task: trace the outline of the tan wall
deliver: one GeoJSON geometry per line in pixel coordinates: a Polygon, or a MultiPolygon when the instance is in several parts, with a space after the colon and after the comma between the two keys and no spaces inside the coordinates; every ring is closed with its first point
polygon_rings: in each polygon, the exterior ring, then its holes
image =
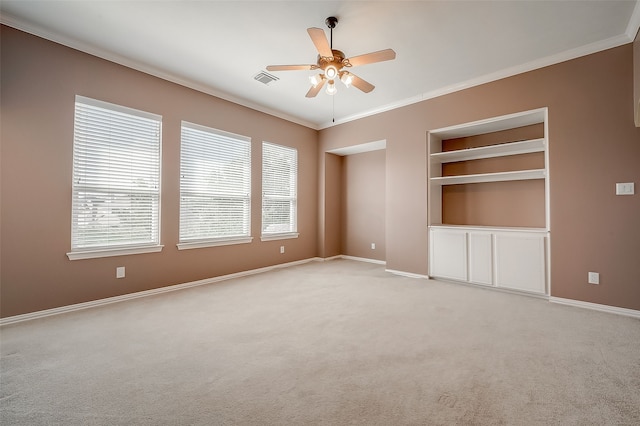
{"type": "Polygon", "coordinates": [[[177,85],[3,26],[2,31],[1,115],[2,119],[1,208],[1,313],[4,317],[202,279],[316,256],[318,212],[318,156],[316,131],[177,85]],[[77,94],[158,114],[163,117],[162,154],[161,242],[165,246],[161,253],[71,261],[65,255],[70,249],[71,185],[74,101],[77,94]],[[253,146],[252,161],[252,234],[255,240],[250,244],[178,251],[180,120],[188,121],[252,137],[253,146]],[[268,242],[260,242],[261,144],[263,140],[297,148],[299,166],[298,239],[268,242]],[[126,266],[126,279],[115,279],[116,266],[126,266]],[[285,255],[279,253],[279,245],[286,245],[285,255]]]}
{"type": "Polygon", "coordinates": [[[442,223],[450,225],[465,225],[488,226],[545,228],[545,189],[543,180],[529,180],[525,181],[512,181],[443,186],[442,191],[442,223]]]}
{"type": "Polygon", "coordinates": [[[553,296],[640,310],[640,196],[615,196],[615,182],[634,182],[640,186],[640,128],[634,127],[633,86],[633,44],[627,45],[418,103],[394,110],[322,130],[320,134],[320,150],[325,151],[382,139],[386,139],[386,268],[419,274],[427,274],[426,135],[429,130],[546,106],[549,110],[549,128],[551,236],[551,292],[553,296]],[[587,285],[588,271],[600,272],[600,285],[587,285]]]}
{"type": "Polygon", "coordinates": [[[325,199],[324,208],[324,224],[326,231],[323,235],[323,245],[319,255],[324,258],[328,258],[342,254],[341,236],[342,224],[341,198],[342,190],[342,179],[343,157],[333,154],[325,153],[320,155],[324,160],[324,191],[328,195],[325,199]]]}
{"type": "Polygon", "coordinates": [[[385,149],[363,153],[343,156],[341,207],[341,230],[342,254],[356,257],[379,260],[385,260],[385,189],[386,185],[385,174],[385,149]],[[371,249],[371,243],[375,243],[375,249],[371,249]]]}

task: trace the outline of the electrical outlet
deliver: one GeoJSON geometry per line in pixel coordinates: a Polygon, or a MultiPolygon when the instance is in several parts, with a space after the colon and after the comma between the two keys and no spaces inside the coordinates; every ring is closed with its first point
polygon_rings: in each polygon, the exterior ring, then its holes
{"type": "Polygon", "coordinates": [[[285,253],[285,246],[280,246],[280,253],[283,254],[285,253]]]}
{"type": "Polygon", "coordinates": [[[375,243],[371,243],[371,249],[375,250],[376,246],[375,243]]]}
{"type": "Polygon", "coordinates": [[[121,267],[117,267],[116,270],[116,278],[120,279],[125,277],[125,267],[123,266],[121,267]]]}
{"type": "Polygon", "coordinates": [[[599,284],[599,273],[595,272],[588,272],[588,283],[593,284],[599,284]]]}

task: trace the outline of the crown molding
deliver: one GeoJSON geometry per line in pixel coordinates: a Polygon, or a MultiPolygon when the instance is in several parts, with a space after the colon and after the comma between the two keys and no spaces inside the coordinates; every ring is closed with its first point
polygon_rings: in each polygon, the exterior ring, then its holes
{"type": "MultiPolygon", "coordinates": [[[[340,119],[335,122],[326,122],[319,126],[320,130],[381,113],[459,91],[510,77],[520,74],[571,60],[613,48],[632,42],[635,37],[635,32],[631,38],[627,33],[568,50],[533,61],[507,68],[482,76],[448,86],[389,104],[372,109],[340,119]]],[[[636,33],[640,24],[640,0],[638,0],[632,19],[638,21],[635,25],[636,33]]],[[[629,27],[634,27],[630,23],[629,27]]]]}
{"type": "Polygon", "coordinates": [[[297,124],[313,129],[318,130],[317,124],[302,119],[258,104],[243,98],[236,97],[206,85],[190,80],[138,61],[114,53],[76,39],[67,37],[32,24],[5,13],[0,13],[0,23],[59,44],[144,73],[218,98],[227,101],[297,124]]]}
{"type": "Polygon", "coordinates": [[[640,0],[636,0],[635,8],[631,16],[626,30],[626,34],[630,42],[634,41],[640,29],[640,0]]]}

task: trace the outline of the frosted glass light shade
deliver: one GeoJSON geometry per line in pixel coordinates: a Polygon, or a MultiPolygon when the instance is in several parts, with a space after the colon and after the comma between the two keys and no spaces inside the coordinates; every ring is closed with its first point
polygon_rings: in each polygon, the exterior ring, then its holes
{"type": "Polygon", "coordinates": [[[330,80],[328,84],[326,89],[326,93],[329,95],[334,95],[337,91],[337,89],[333,80],[330,80]]]}
{"type": "Polygon", "coordinates": [[[309,80],[313,87],[317,87],[317,86],[322,80],[320,75],[311,75],[313,76],[309,76],[309,80]]]}
{"type": "Polygon", "coordinates": [[[353,75],[346,71],[342,73],[341,74],[340,79],[344,84],[347,88],[352,84],[354,77],[353,75]]]}
{"type": "Polygon", "coordinates": [[[338,71],[336,67],[332,65],[329,65],[325,70],[325,76],[330,80],[331,80],[335,79],[338,75],[338,71]]]}

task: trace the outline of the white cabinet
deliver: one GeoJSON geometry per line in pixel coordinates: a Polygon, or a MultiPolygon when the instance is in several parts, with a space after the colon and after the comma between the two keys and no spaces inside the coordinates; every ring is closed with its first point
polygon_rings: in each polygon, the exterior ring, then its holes
{"type": "Polygon", "coordinates": [[[496,286],[538,293],[545,293],[545,243],[544,236],[539,234],[518,234],[497,233],[495,237],[496,268],[495,272],[496,280],[496,286]]]}
{"type": "Polygon", "coordinates": [[[548,112],[546,108],[532,110],[434,130],[428,132],[428,175],[429,275],[435,278],[442,278],[539,294],[549,294],[549,270],[550,210],[548,153],[548,112]],[[526,203],[517,205],[536,207],[515,209],[521,215],[508,217],[507,224],[498,203],[493,210],[486,208],[503,188],[505,195],[499,198],[506,208],[520,200],[513,194],[525,194],[526,203]],[[471,214],[491,210],[492,217],[471,214]],[[533,219],[524,217],[535,211],[537,216],[533,219]],[[494,182],[522,181],[518,182],[494,184],[494,182]],[[465,214],[457,214],[462,207],[465,214]],[[482,198],[485,194],[492,194],[487,198],[482,198]],[[478,146],[461,149],[466,146],[478,146]]]}
{"type": "Polygon", "coordinates": [[[488,285],[493,285],[493,281],[492,266],[493,262],[492,239],[492,234],[488,232],[468,232],[468,248],[469,252],[468,271],[469,282],[488,285]]]}
{"type": "Polygon", "coordinates": [[[531,230],[527,231],[502,228],[482,228],[437,226],[430,228],[430,277],[441,278],[541,294],[547,294],[546,257],[546,242],[549,234],[543,230],[531,230]]]}
{"type": "Polygon", "coordinates": [[[467,279],[467,247],[466,234],[452,230],[443,229],[432,233],[431,238],[431,274],[443,278],[466,281],[467,279]]]}

